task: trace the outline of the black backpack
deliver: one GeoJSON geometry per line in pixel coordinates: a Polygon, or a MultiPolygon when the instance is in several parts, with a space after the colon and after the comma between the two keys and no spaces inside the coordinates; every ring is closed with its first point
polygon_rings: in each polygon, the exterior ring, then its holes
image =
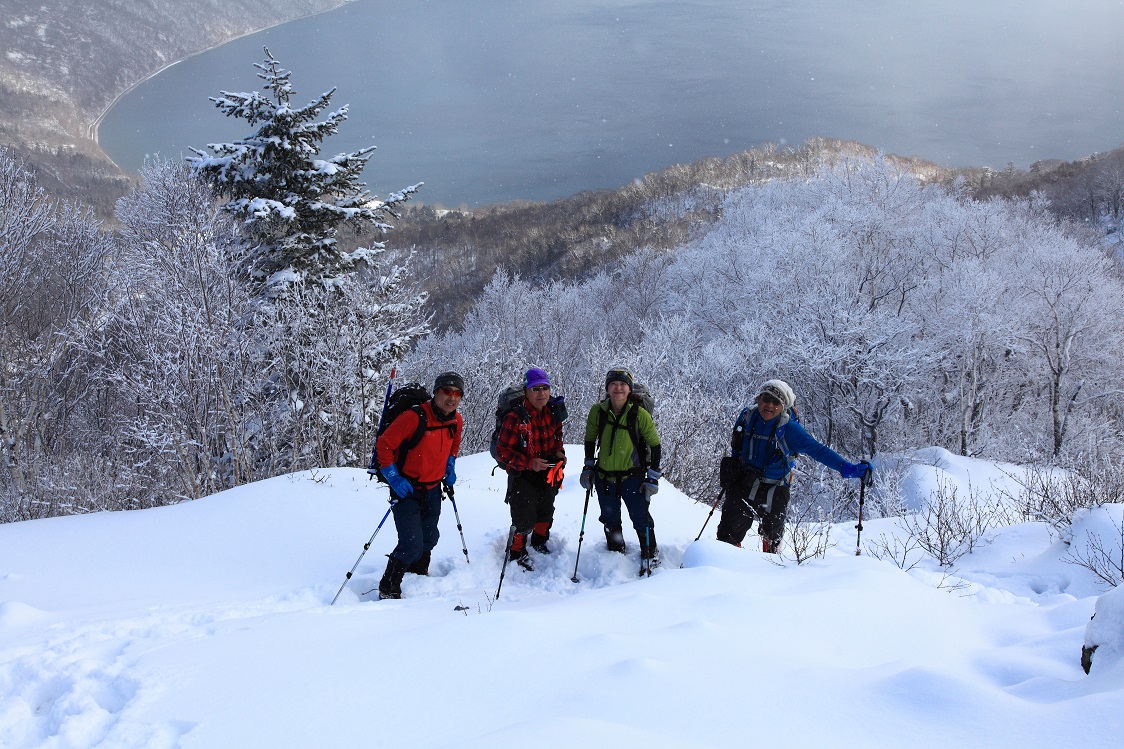
{"type": "Polygon", "coordinates": [[[395,420],[405,411],[414,410],[418,415],[418,425],[411,437],[400,445],[395,465],[401,470],[407,454],[419,444],[428,426],[427,418],[422,405],[430,399],[431,395],[421,383],[410,382],[394,390],[390,396],[385,411],[377,429],[376,438],[368,473],[376,476],[380,482],[387,483],[378,469],[377,452],[378,439],[395,420]]]}
{"type": "MultiPolygon", "coordinates": [[[[640,471],[646,471],[650,463],[650,448],[640,435],[637,422],[638,416],[638,408],[642,407],[654,416],[655,403],[654,398],[646,386],[641,383],[632,383],[628,400],[634,404],[626,416],[625,425],[626,430],[641,462],[640,471]]],[[[609,409],[601,409],[599,413],[596,435],[596,447],[599,452],[601,437],[608,422],[609,409]]]]}
{"type": "MultiPolygon", "coordinates": [[[[528,423],[531,417],[522,402],[524,395],[524,389],[522,384],[516,383],[505,388],[498,397],[493,431],[490,438],[489,452],[500,468],[507,470],[507,466],[501,460],[498,454],[497,447],[499,431],[504,419],[509,412],[516,410],[520,417],[521,423],[528,423]]],[[[550,398],[547,406],[556,422],[561,424],[567,417],[567,412],[563,395],[550,398]]]]}

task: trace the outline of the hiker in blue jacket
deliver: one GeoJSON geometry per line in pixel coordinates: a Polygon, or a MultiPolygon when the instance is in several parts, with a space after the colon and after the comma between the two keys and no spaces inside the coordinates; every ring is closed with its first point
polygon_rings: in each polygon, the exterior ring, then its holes
{"type": "Polygon", "coordinates": [[[827,467],[840,472],[843,477],[865,480],[872,469],[869,462],[849,463],[833,450],[813,438],[797,421],[792,411],[796,399],[793,389],[783,380],[770,379],[759,387],[755,405],[743,409],[735,423],[731,438],[731,454],[738,469],[733,476],[722,479],[727,493],[717,531],[717,540],[740,546],[754,519],[758,518],[763,552],[778,553],[783,535],[794,461],[797,454],[808,455],[827,467]]]}

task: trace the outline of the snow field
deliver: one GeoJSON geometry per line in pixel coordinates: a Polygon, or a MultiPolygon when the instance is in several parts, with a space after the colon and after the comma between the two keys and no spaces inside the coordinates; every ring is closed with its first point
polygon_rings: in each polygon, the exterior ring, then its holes
{"type": "MultiPolygon", "coordinates": [[[[396,537],[389,518],[334,607],[328,605],[386,510],[386,490],[358,469],[336,469],[276,478],[175,507],[61,518],[0,526],[0,745],[7,747],[480,747],[525,740],[549,748],[608,741],[620,747],[725,747],[763,740],[772,747],[947,746],[1116,746],[1120,732],[1124,667],[1083,674],[1077,658],[1100,589],[1081,568],[1059,562],[1063,550],[1039,524],[1007,527],[949,573],[923,563],[908,572],[867,555],[854,557],[854,527],[838,526],[828,557],[804,564],[714,542],[717,514],[699,543],[692,542],[709,511],[663,482],[652,504],[664,561],[651,578],[639,579],[635,537],[626,556],[606,551],[594,497],[590,503],[576,585],[571,582],[585,496],[572,472],[559,495],[549,558],[536,554],[534,573],[509,564],[499,601],[494,599],[509,520],[503,494],[505,478],[484,453],[459,460],[456,496],[471,561],[466,565],[451,505],[444,504],[440,539],[428,579],[407,574],[402,601],[377,601],[361,594],[376,586],[396,537]]],[[[942,475],[981,477],[1001,472],[992,465],[956,458],[942,475]]],[[[892,519],[867,521],[863,539],[895,532],[892,519]]],[[[919,494],[937,473],[921,471],[914,481],[919,494]]]]}

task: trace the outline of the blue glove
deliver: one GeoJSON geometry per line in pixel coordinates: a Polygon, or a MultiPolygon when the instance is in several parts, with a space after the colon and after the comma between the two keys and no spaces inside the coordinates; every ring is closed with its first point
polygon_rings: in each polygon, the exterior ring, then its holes
{"type": "Polygon", "coordinates": [[[844,479],[855,478],[863,479],[868,473],[872,471],[872,467],[870,463],[865,461],[855,464],[845,462],[840,470],[841,475],[844,479]]]}
{"type": "Polygon", "coordinates": [[[381,469],[381,473],[394,494],[399,498],[405,498],[410,496],[413,492],[413,488],[409,481],[400,475],[396,466],[392,464],[381,469]]]}
{"type": "Polygon", "coordinates": [[[443,480],[445,484],[451,486],[456,483],[455,464],[456,456],[449,456],[447,464],[447,469],[443,480]]]}
{"type": "Polygon", "coordinates": [[[583,489],[588,490],[592,484],[596,465],[596,459],[590,458],[585,460],[584,466],[579,477],[579,482],[582,488],[583,489]]]}
{"type": "Polygon", "coordinates": [[[660,471],[649,468],[645,479],[642,484],[641,488],[649,502],[652,496],[658,492],[658,481],[662,474],[660,471]]]}

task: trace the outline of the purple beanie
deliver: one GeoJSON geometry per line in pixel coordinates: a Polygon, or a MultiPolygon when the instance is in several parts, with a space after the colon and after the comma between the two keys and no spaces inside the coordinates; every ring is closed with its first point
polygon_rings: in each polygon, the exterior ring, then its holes
{"type": "Polygon", "coordinates": [[[541,385],[550,385],[548,374],[542,369],[538,368],[531,368],[527,370],[524,381],[524,387],[529,388],[541,385]]]}

